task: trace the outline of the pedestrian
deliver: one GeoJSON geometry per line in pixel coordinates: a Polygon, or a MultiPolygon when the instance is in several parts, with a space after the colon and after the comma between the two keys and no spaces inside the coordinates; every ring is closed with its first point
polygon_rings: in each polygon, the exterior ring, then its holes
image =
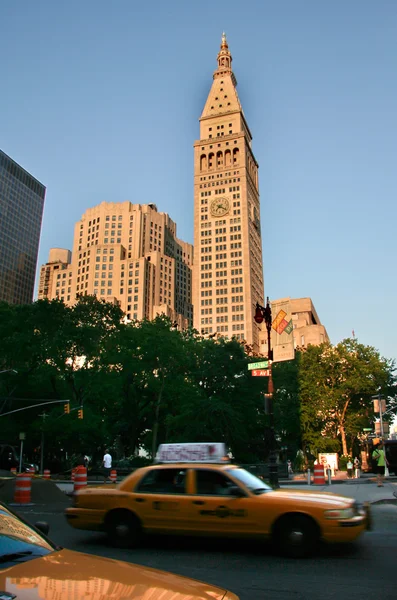
{"type": "Polygon", "coordinates": [[[291,460],[288,460],[287,463],[288,471],[288,475],[292,475],[293,473],[292,465],[291,460]]]}
{"type": "Polygon", "coordinates": [[[106,449],[103,458],[104,478],[104,483],[110,478],[110,474],[112,465],[112,457],[110,454],[108,449],[106,449]]]}
{"type": "Polygon", "coordinates": [[[380,441],[375,449],[372,454],[372,457],[376,462],[377,483],[378,487],[383,487],[383,481],[385,470],[385,466],[389,464],[385,456],[383,445],[383,441],[380,441]]]}
{"type": "Polygon", "coordinates": [[[356,456],[354,460],[354,464],[355,478],[360,478],[360,461],[358,457],[356,456]]]}
{"type": "Polygon", "coordinates": [[[90,461],[90,458],[85,454],[83,459],[85,468],[88,470],[88,466],[90,461]]]}
{"type": "Polygon", "coordinates": [[[352,478],[353,476],[353,464],[350,457],[349,458],[347,464],[347,472],[348,478],[352,478]]]}

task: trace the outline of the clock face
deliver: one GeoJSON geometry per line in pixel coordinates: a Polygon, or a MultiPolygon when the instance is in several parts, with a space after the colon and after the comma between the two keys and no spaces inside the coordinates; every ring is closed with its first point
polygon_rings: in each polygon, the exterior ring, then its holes
{"type": "Polygon", "coordinates": [[[221,217],[225,215],[229,212],[230,206],[230,204],[227,198],[215,198],[211,203],[211,214],[214,216],[221,217]]]}

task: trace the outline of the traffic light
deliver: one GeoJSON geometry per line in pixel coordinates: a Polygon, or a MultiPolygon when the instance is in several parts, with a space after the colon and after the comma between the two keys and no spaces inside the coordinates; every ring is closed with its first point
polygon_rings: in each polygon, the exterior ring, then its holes
{"type": "Polygon", "coordinates": [[[81,408],[79,409],[78,410],[78,419],[83,419],[83,409],[81,408]]]}
{"type": "Polygon", "coordinates": [[[64,404],[64,414],[69,414],[70,412],[70,406],[69,402],[64,404]]]}

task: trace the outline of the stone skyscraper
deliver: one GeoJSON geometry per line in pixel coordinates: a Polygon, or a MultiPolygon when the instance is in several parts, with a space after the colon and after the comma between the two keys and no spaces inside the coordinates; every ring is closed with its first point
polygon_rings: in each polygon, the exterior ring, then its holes
{"type": "Polygon", "coordinates": [[[46,188],[38,181],[8,156],[0,150],[0,301],[4,301],[14,304],[27,304],[33,301],[34,286],[43,211],[46,188]]]}
{"type": "Polygon", "coordinates": [[[259,329],[253,318],[256,303],[264,304],[262,249],[258,179],[258,165],[251,148],[252,137],[239,100],[236,88],[237,83],[232,68],[232,58],[224,33],[217,58],[218,66],[213,75],[213,82],[200,121],[200,140],[194,143],[194,247],[195,251],[193,277],[194,326],[204,335],[217,333],[227,337],[235,337],[253,345],[254,349],[259,350],[259,329]]]}
{"type": "Polygon", "coordinates": [[[78,295],[94,295],[104,300],[119,304],[129,320],[153,319],[158,314],[166,314],[182,329],[192,324],[193,311],[191,301],[191,264],[193,260],[193,246],[176,237],[176,223],[166,214],[158,211],[155,204],[139,205],[127,201],[119,203],[104,202],[87,210],[75,226],[73,250],[51,249],[48,263],[41,267],[38,298],[59,299],[72,306],[78,295]]]}

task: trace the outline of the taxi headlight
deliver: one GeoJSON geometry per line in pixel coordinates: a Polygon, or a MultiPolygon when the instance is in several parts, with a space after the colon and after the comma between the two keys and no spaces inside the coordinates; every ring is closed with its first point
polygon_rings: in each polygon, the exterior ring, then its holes
{"type": "Polygon", "coordinates": [[[354,508],[347,508],[345,509],[338,509],[326,510],[324,513],[326,518],[329,519],[337,519],[342,520],[354,518],[355,514],[354,508]]]}

